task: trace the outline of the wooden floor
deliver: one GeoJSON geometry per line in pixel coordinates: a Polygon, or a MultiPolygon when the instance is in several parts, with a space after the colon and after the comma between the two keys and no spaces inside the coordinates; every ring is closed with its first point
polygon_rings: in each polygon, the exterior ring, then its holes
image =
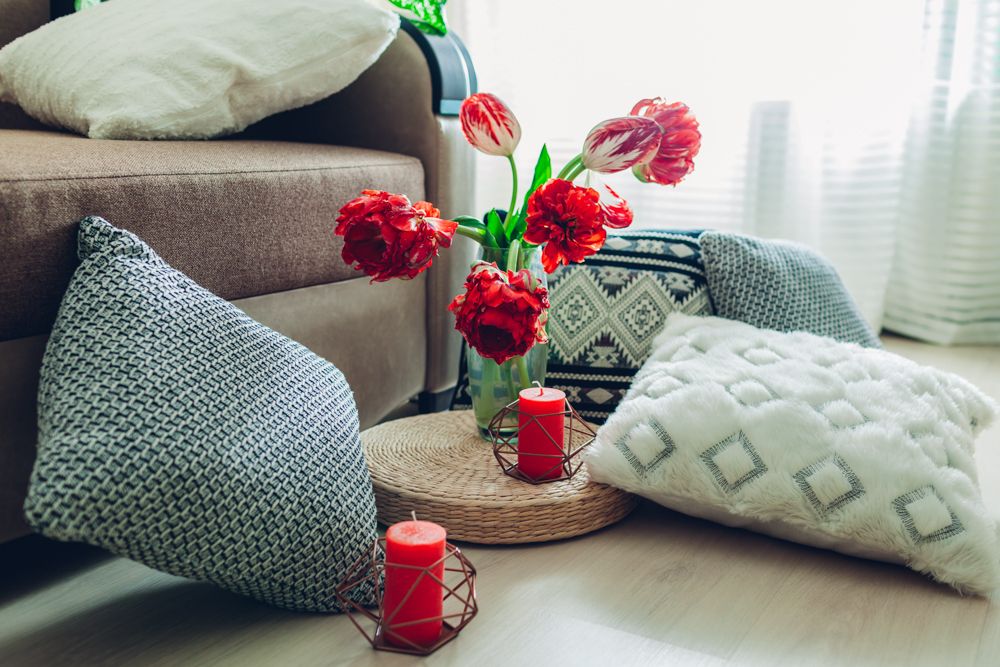
{"type": "MultiPolygon", "coordinates": [[[[499,548],[469,547],[465,550],[479,570],[480,614],[458,639],[422,663],[428,665],[797,665],[1000,666],[1000,599],[965,598],[902,567],[858,560],[696,520],[647,504],[619,525],[587,537],[545,545],[499,548]]],[[[0,665],[399,665],[419,663],[418,659],[372,651],[345,617],[282,612],[202,584],[167,576],[90,548],[29,538],[0,547],[0,665]]],[[[890,350],[962,374],[1000,399],[1000,348],[939,348],[889,338],[890,350]]],[[[1000,425],[981,438],[979,460],[984,495],[989,506],[1000,511],[1000,425]]]]}

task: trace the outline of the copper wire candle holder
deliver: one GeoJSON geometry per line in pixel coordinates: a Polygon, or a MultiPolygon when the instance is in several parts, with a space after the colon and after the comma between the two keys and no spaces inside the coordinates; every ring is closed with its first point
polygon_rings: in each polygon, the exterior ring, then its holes
{"type": "MultiPolygon", "coordinates": [[[[503,425],[511,423],[519,424],[521,415],[517,401],[512,402],[499,411],[491,421],[488,430],[496,460],[505,474],[530,484],[540,484],[571,479],[580,469],[583,463],[581,452],[595,440],[596,433],[567,400],[563,402],[566,408],[561,412],[536,415],[525,414],[525,424],[512,433],[503,425]],[[533,453],[525,455],[551,461],[551,466],[537,477],[528,476],[517,468],[518,452],[518,434],[521,429],[540,418],[551,417],[555,415],[564,415],[564,436],[562,454],[554,454],[533,453]],[[561,473],[557,476],[548,477],[557,470],[561,473]]],[[[558,445],[549,433],[539,428],[548,437],[555,449],[558,445]]]]}
{"type": "Polygon", "coordinates": [[[338,601],[354,625],[376,650],[418,655],[428,655],[457,637],[460,632],[478,613],[476,590],[476,569],[458,547],[446,541],[444,561],[444,579],[438,579],[431,570],[440,564],[440,560],[426,567],[393,564],[393,568],[405,568],[421,570],[421,575],[416,578],[397,609],[402,609],[410,595],[426,577],[438,583],[443,592],[444,610],[441,616],[416,619],[395,623],[384,615],[385,537],[373,541],[370,551],[352,565],[345,579],[335,590],[338,601]],[[437,641],[427,646],[421,645],[400,634],[398,630],[405,627],[437,620],[442,621],[443,629],[437,641]],[[377,603],[371,608],[356,601],[354,597],[362,597],[374,588],[377,603]]]}

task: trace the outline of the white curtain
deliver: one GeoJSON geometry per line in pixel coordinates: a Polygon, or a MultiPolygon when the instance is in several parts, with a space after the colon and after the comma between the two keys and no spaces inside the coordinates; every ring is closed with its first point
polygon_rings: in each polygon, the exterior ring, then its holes
{"type": "Polygon", "coordinates": [[[887,297],[885,326],[898,332],[941,343],[1000,343],[1000,0],[931,0],[927,5],[921,86],[917,93],[906,152],[897,250],[887,297]]]}
{"type": "MultiPolygon", "coordinates": [[[[657,95],[686,102],[701,120],[704,144],[693,174],[676,189],[640,184],[627,173],[606,178],[634,206],[637,227],[713,228],[804,241],[831,259],[872,325],[886,324],[912,335],[941,341],[914,313],[933,306],[924,296],[928,279],[943,293],[941,277],[928,278],[929,261],[952,265],[974,254],[980,273],[992,272],[990,289],[978,286],[976,307],[961,311],[978,318],[992,305],[994,318],[1000,314],[1000,231],[996,227],[996,189],[977,190],[980,199],[969,203],[965,186],[954,193],[956,205],[969,204],[958,224],[971,247],[956,255],[942,255],[941,208],[935,216],[926,205],[927,181],[954,181],[970,171],[981,184],[998,176],[996,147],[1000,131],[997,106],[969,111],[967,122],[978,126],[952,141],[952,163],[942,164],[935,132],[953,136],[961,112],[943,119],[934,114],[944,96],[957,110],[959,96],[977,95],[972,82],[927,96],[929,69],[919,63],[942,60],[942,48],[955,48],[952,37],[993,43],[967,55],[966,66],[978,72],[992,66],[992,88],[981,80],[983,106],[997,99],[997,2],[978,1],[860,0],[818,1],[784,0],[705,0],[695,3],[672,0],[620,0],[616,2],[539,2],[535,0],[452,0],[448,7],[452,25],[466,41],[480,76],[480,89],[496,93],[514,109],[525,131],[517,161],[523,173],[529,171],[543,140],[559,166],[578,151],[586,132],[600,119],[626,114],[636,100],[657,95]],[[968,18],[970,25],[952,35],[937,24],[951,16],[968,18]],[[980,150],[970,160],[960,143],[975,135],[980,150]],[[978,70],[967,60],[984,59],[978,70]],[[922,121],[929,129],[910,131],[922,121]]],[[[477,207],[504,206],[510,195],[506,162],[484,156],[478,159],[477,207]]]]}

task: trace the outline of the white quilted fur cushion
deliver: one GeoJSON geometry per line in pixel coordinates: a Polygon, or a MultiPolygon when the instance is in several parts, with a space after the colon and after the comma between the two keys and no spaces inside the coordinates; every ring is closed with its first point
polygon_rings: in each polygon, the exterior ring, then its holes
{"type": "Polygon", "coordinates": [[[986,594],[1000,586],[1000,543],[996,525],[981,500],[973,454],[975,436],[993,420],[997,406],[977,389],[957,376],[919,365],[890,353],[802,333],[779,333],[728,320],[673,314],[622,404],[600,431],[586,459],[593,479],[626,489],[683,513],[853,555],[901,563],[969,593],[986,594]]]}
{"type": "Polygon", "coordinates": [[[45,123],[102,139],[171,139],[205,138],[235,132],[269,115],[317,101],[344,88],[373,63],[397,34],[398,16],[360,0],[131,0],[105,3],[53,21],[0,49],[0,100],[19,104],[28,114],[45,123]]]}

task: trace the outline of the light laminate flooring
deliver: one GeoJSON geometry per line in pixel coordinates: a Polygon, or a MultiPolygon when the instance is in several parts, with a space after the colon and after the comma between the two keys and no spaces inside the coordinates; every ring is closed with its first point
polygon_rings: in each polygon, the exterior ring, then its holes
{"type": "MultiPolygon", "coordinates": [[[[0,547],[0,665],[378,665],[637,665],[813,665],[1000,666],[1000,599],[965,598],[902,567],[851,558],[689,518],[647,503],[622,523],[592,535],[555,543],[518,547],[465,547],[479,571],[480,613],[459,638],[427,659],[373,652],[345,617],[289,613],[205,585],[168,576],[91,548],[29,537],[0,547]]],[[[1000,348],[940,348],[888,337],[889,350],[961,374],[1000,399],[1000,348]]],[[[980,439],[978,459],[985,502],[1000,515],[1000,426],[995,426],[980,439]]]]}

